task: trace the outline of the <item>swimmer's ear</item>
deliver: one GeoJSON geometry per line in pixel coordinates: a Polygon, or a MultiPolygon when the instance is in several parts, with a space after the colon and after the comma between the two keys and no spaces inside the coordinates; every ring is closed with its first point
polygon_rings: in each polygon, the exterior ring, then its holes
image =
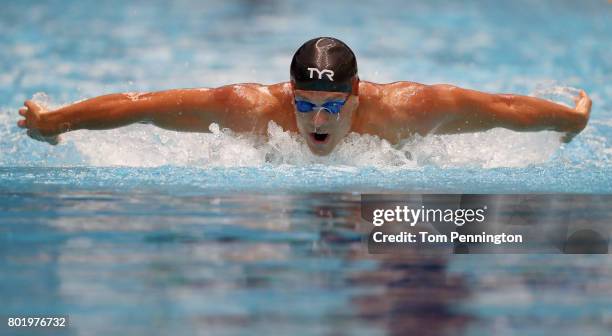
{"type": "Polygon", "coordinates": [[[358,76],[355,76],[352,80],[352,85],[351,92],[352,90],[352,95],[358,96],[359,94],[359,81],[360,81],[358,76]]]}

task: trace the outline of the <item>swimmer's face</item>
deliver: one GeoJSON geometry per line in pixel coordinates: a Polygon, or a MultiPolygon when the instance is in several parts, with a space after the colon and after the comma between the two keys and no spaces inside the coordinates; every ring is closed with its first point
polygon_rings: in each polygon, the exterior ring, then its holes
{"type": "Polygon", "coordinates": [[[328,155],[340,141],[343,137],[347,135],[351,128],[352,116],[358,105],[358,97],[347,93],[339,92],[312,91],[300,90],[294,90],[294,108],[299,131],[306,141],[311,151],[317,155],[328,155]],[[308,112],[300,112],[295,105],[295,100],[304,101],[316,105],[312,111],[308,112]],[[320,107],[327,103],[334,103],[346,101],[337,114],[320,107]]]}

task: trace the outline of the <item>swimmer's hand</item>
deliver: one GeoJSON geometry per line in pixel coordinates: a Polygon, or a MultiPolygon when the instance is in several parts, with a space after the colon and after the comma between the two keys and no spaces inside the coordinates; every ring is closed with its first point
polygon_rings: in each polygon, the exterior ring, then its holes
{"type": "Polygon", "coordinates": [[[27,129],[27,135],[35,140],[48,143],[52,145],[56,145],[59,143],[60,139],[59,135],[61,132],[51,126],[46,117],[50,113],[44,108],[37,103],[31,100],[27,100],[24,104],[25,107],[19,108],[19,114],[26,119],[20,119],[17,123],[18,127],[27,129]]]}
{"type": "Polygon", "coordinates": [[[575,99],[574,97],[575,106],[574,110],[579,114],[581,122],[578,126],[578,130],[574,132],[568,132],[562,136],[561,140],[566,143],[570,142],[577,134],[585,128],[590,116],[591,106],[592,108],[592,102],[584,90],[580,90],[579,94],[575,99]]]}

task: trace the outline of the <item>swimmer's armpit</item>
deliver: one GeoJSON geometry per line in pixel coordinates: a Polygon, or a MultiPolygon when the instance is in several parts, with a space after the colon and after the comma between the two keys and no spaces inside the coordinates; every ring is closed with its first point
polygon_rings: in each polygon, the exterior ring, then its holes
{"type": "Polygon", "coordinates": [[[502,127],[517,131],[529,131],[552,130],[575,135],[585,128],[589,118],[592,102],[583,90],[576,99],[576,107],[572,108],[543,99],[526,96],[506,94],[492,94],[445,85],[431,85],[438,104],[435,108],[439,113],[443,111],[446,116],[436,130],[436,133],[458,133],[480,131],[497,127],[502,127]]]}

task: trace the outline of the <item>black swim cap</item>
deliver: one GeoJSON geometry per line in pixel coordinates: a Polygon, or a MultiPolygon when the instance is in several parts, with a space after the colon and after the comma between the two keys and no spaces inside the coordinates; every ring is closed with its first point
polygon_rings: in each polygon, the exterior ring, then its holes
{"type": "Polygon", "coordinates": [[[329,37],[320,37],[305,42],[296,52],[293,57],[290,68],[290,72],[291,80],[294,81],[296,89],[315,91],[344,92],[352,92],[352,80],[357,74],[357,68],[356,57],[350,48],[344,43],[337,39],[329,37]]]}

